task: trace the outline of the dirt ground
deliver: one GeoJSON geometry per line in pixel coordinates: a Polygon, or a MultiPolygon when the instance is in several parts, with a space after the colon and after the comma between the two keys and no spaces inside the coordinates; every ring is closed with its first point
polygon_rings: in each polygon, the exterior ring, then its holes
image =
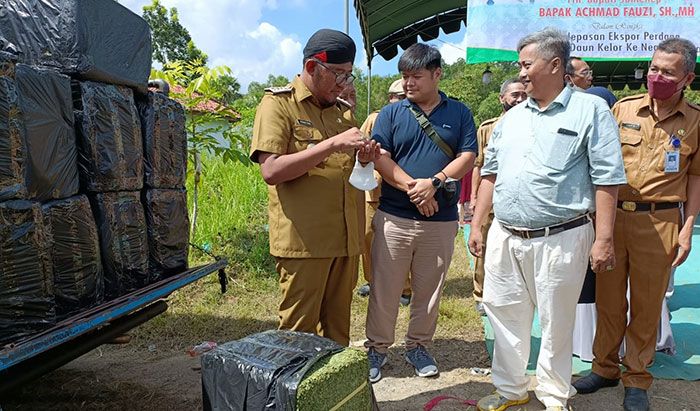
{"type": "MultiPolygon", "coordinates": [[[[183,352],[161,351],[156,347],[140,351],[127,346],[107,346],[93,351],[25,387],[0,407],[3,411],[20,410],[197,410],[202,408],[199,359],[190,357],[183,352]]],[[[412,370],[401,356],[402,348],[396,347],[390,351],[389,362],[384,368],[384,378],[373,387],[381,410],[422,410],[425,404],[437,396],[447,395],[465,399],[477,399],[493,391],[489,376],[475,375],[471,367],[488,368],[489,362],[483,341],[436,340],[432,350],[441,369],[440,377],[428,379],[414,377],[412,370]]],[[[659,380],[655,382],[650,392],[652,407],[656,411],[700,410],[700,390],[697,382],[659,380]]],[[[621,410],[623,388],[617,387],[586,396],[578,395],[570,402],[574,410],[621,410]]],[[[476,409],[457,400],[445,400],[433,409],[437,411],[476,409]]],[[[545,408],[533,397],[527,406],[511,409],[523,411],[540,410],[545,408]]]]}

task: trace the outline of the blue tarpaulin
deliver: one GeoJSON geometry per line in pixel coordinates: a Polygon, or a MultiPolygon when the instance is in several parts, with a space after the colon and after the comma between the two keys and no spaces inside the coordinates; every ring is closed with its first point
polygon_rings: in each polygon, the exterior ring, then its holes
{"type": "MultiPolygon", "coordinates": [[[[686,262],[675,271],[675,286],[674,293],[668,303],[671,314],[671,324],[676,344],[676,354],[671,356],[657,351],[653,365],[649,369],[655,378],[665,379],[700,380],[700,297],[700,241],[700,226],[695,226],[693,241],[694,246],[686,262]]],[[[528,364],[528,372],[534,373],[540,345],[540,329],[537,315],[535,315],[531,339],[531,352],[528,364]]],[[[487,317],[482,317],[485,334],[485,340],[489,354],[492,358],[494,332],[487,317]]],[[[589,374],[591,367],[591,363],[585,362],[573,356],[573,373],[579,375],[589,374]]],[[[468,225],[464,230],[465,242],[469,234],[468,225]]]]}

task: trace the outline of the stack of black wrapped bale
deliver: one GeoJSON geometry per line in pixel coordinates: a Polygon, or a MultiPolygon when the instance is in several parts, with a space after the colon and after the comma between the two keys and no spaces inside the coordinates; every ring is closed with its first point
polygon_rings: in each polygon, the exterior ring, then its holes
{"type": "Polygon", "coordinates": [[[43,220],[41,202],[73,196],[78,192],[79,182],[76,162],[77,154],[73,125],[70,81],[68,77],[50,69],[18,64],[15,57],[4,53],[0,57],[0,209],[1,242],[0,259],[0,345],[14,339],[48,327],[55,322],[54,275],[53,257],[55,241],[51,229],[43,220]]]}
{"type": "Polygon", "coordinates": [[[70,79],[54,71],[15,63],[10,55],[0,56],[0,201],[11,199],[32,199],[41,201],[71,196],[78,192],[78,171],[76,166],[77,154],[73,124],[70,79]]]}
{"type": "Polygon", "coordinates": [[[187,211],[187,199],[185,190],[146,189],[145,194],[145,204],[148,234],[149,257],[148,262],[150,283],[156,282],[173,275],[184,271],[187,267],[188,254],[189,222],[187,211]]]}
{"type": "Polygon", "coordinates": [[[80,152],[79,162],[81,186],[87,192],[93,193],[119,191],[139,191],[143,186],[143,154],[141,128],[132,90],[126,87],[94,82],[74,82],[76,128],[78,136],[78,145],[80,152]]]}
{"type": "Polygon", "coordinates": [[[129,86],[145,92],[151,68],[151,39],[149,26],[143,19],[113,0],[3,0],[0,9],[0,49],[20,56],[21,62],[32,65],[52,67],[75,78],[129,86]]]}
{"type": "Polygon", "coordinates": [[[76,124],[78,139],[80,179],[82,189],[89,194],[98,229],[104,269],[106,298],[112,299],[133,291],[148,284],[148,250],[146,222],[140,194],[143,184],[143,154],[141,128],[132,90],[127,87],[86,81],[74,83],[74,100],[76,124]]]}
{"type": "Polygon", "coordinates": [[[144,211],[139,191],[124,191],[93,194],[91,200],[98,229],[104,270],[105,292],[107,299],[114,299],[144,286],[148,284],[148,249],[144,211]]]}
{"type": "MultiPolygon", "coordinates": [[[[102,302],[105,295],[112,298],[147,284],[149,251],[144,209],[141,198],[149,198],[143,187],[143,145],[139,115],[134,102],[133,89],[145,94],[151,66],[151,44],[150,29],[144,20],[113,0],[5,0],[0,7],[0,346],[49,326],[59,319],[102,302]]],[[[185,184],[166,188],[182,190],[185,184]]]]}
{"type": "Polygon", "coordinates": [[[133,91],[127,87],[88,81],[81,82],[73,81],[73,89],[81,188],[89,196],[97,227],[104,272],[104,292],[107,299],[116,298],[146,285],[148,274],[147,259],[148,255],[145,218],[139,192],[143,186],[143,151],[139,118],[134,102],[133,91]]]}
{"type": "Polygon", "coordinates": [[[26,200],[11,200],[0,203],[0,346],[41,330],[53,324],[55,320],[55,306],[53,292],[53,270],[51,260],[50,233],[43,221],[40,203],[26,200]]]}
{"type": "Polygon", "coordinates": [[[97,229],[92,214],[90,204],[86,196],[80,195],[64,199],[51,201],[44,204],[42,208],[45,226],[50,230],[53,239],[51,256],[54,276],[54,287],[57,319],[62,319],[83,309],[102,302],[104,289],[103,271],[100,253],[97,229]]]}
{"type": "Polygon", "coordinates": [[[154,282],[183,271],[187,268],[189,228],[185,187],[187,160],[187,142],[185,130],[185,112],[183,106],[159,92],[149,92],[146,98],[138,102],[144,145],[145,167],[145,178],[144,201],[148,229],[150,282],[154,282]]]}
{"type": "Polygon", "coordinates": [[[147,97],[137,102],[141,121],[144,144],[145,168],[145,183],[148,188],[175,189],[184,189],[187,166],[187,140],[185,128],[186,117],[184,107],[176,101],[159,92],[149,91],[147,97]]]}

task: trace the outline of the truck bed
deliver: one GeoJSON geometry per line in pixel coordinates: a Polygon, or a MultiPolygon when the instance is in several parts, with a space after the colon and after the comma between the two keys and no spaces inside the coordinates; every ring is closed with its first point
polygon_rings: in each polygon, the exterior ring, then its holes
{"type": "Polygon", "coordinates": [[[168,305],[162,300],[176,290],[192,283],[209,274],[222,270],[228,264],[224,258],[211,264],[191,269],[92,308],[61,321],[51,328],[0,348],[0,397],[22,383],[30,380],[59,367],[119,335],[145,322],[166,310],[168,305]]]}

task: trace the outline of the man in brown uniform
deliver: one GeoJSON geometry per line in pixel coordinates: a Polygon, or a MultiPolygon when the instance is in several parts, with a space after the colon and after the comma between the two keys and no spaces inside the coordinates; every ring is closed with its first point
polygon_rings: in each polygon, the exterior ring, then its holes
{"type": "Polygon", "coordinates": [[[596,297],[598,320],[593,348],[594,358],[591,374],[573,383],[579,393],[596,392],[599,388],[617,385],[621,376],[625,389],[624,409],[632,411],[649,409],[647,391],[654,377],[645,369],[654,357],[657,329],[662,304],[672,268],[684,262],[690,250],[694,221],[700,209],[700,158],[697,154],[699,137],[700,107],[685,101],[683,90],[693,81],[697,54],[696,46],[684,39],[672,38],[660,43],[653,56],[647,76],[648,93],[622,99],[612,109],[618,122],[628,185],[620,187],[614,231],[616,265],[597,276],[596,297]],[[626,371],[620,372],[618,352],[624,337],[627,350],[622,361],[626,371]],[[628,280],[630,288],[630,319],[628,324],[626,295],[628,280]],[[680,205],[684,205],[685,218],[681,217],[680,205]]]}
{"type": "MultiPolygon", "coordinates": [[[[525,91],[525,87],[519,79],[507,79],[501,86],[499,98],[504,110],[500,116],[484,121],[479,127],[477,131],[478,154],[474,164],[474,169],[472,175],[472,189],[470,201],[470,210],[473,214],[476,203],[478,187],[481,181],[481,177],[480,172],[484,162],[484,154],[492,132],[502,115],[516,105],[527,99],[527,95],[525,91]]],[[[486,315],[482,304],[484,277],[484,261],[483,257],[476,257],[475,266],[473,274],[473,297],[475,301],[477,312],[481,315],[486,315]]],[[[493,220],[493,211],[491,211],[485,223],[481,228],[484,244],[487,242],[487,234],[493,220]]]]}
{"type": "Polygon", "coordinates": [[[335,30],[321,29],[312,36],[304,49],[303,71],[286,87],[268,89],[257,109],[250,158],[260,164],[263,178],[268,185],[270,252],[275,258],[283,297],[279,307],[280,328],[316,333],[345,345],[349,345],[350,304],[357,277],[364,225],[363,194],[348,183],[357,153],[359,161],[365,163],[379,157],[379,145],[363,138],[348,107],[336,100],[344,88],[354,80],[352,65],[355,55],[355,45],[349,36],[335,30]]]}
{"type": "MultiPolygon", "coordinates": [[[[363,275],[366,283],[358,289],[358,295],[365,297],[369,296],[372,276],[371,271],[371,248],[374,235],[374,231],[372,228],[372,220],[379,205],[379,200],[381,192],[381,175],[375,170],[374,175],[379,185],[374,189],[366,192],[366,218],[364,250],[362,257],[362,261],[363,275]]],[[[398,79],[391,84],[388,90],[388,100],[389,104],[403,100],[405,97],[405,92],[402,85],[402,80],[398,79]]],[[[379,111],[373,111],[365,120],[360,129],[366,135],[370,136],[379,111]]],[[[408,276],[400,300],[401,305],[406,306],[410,305],[411,294],[410,279],[408,276]]]]}

